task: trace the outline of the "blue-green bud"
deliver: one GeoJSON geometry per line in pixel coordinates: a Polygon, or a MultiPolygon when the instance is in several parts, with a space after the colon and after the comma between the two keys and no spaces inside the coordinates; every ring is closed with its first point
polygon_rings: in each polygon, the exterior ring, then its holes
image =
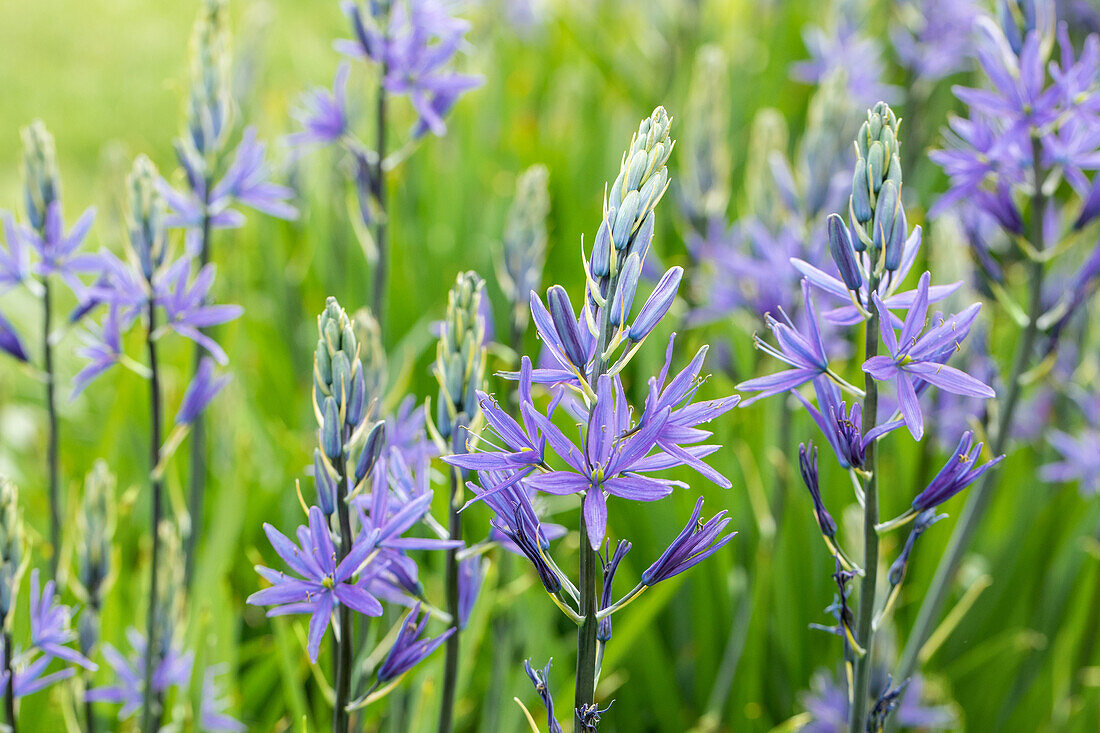
{"type": "Polygon", "coordinates": [[[42,121],[37,120],[21,130],[24,149],[25,203],[27,218],[32,227],[40,232],[44,229],[47,210],[61,196],[54,141],[42,121]]]}
{"type": "Polygon", "coordinates": [[[378,421],[372,425],[365,438],[356,463],[355,475],[357,484],[362,481],[373,469],[385,445],[385,421],[378,421]]]}
{"type": "Polygon", "coordinates": [[[336,490],[336,477],[329,471],[327,463],[319,449],[314,449],[314,462],[313,467],[318,506],[326,516],[330,516],[335,512],[336,490]]]}
{"type": "Polygon", "coordinates": [[[325,398],[323,409],[323,418],[320,433],[320,445],[325,455],[330,460],[336,460],[340,458],[343,452],[342,425],[336,400],[330,396],[325,398]]]}
{"type": "Polygon", "coordinates": [[[22,513],[18,503],[18,490],[12,482],[5,478],[0,478],[0,626],[7,630],[12,608],[16,597],[23,568],[25,543],[22,513]]]}
{"type": "Polygon", "coordinates": [[[130,214],[129,218],[130,244],[133,251],[141,265],[143,274],[150,283],[155,272],[164,263],[167,239],[164,226],[165,204],[157,188],[158,175],[155,166],[145,155],[139,155],[135,160],[128,182],[130,198],[130,214]]]}
{"type": "Polygon", "coordinates": [[[484,282],[474,271],[459,274],[449,294],[446,315],[442,325],[434,369],[439,388],[437,407],[437,427],[442,437],[449,440],[460,415],[465,419],[475,420],[480,410],[475,392],[483,387],[485,360],[485,324],[480,312],[484,282]]]}

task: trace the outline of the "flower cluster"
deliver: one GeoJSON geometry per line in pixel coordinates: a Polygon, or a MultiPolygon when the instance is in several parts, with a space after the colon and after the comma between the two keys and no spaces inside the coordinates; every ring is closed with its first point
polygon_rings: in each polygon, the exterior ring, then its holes
{"type": "MultiPolygon", "coordinates": [[[[582,260],[587,283],[578,314],[566,290],[558,284],[547,289],[545,301],[532,291],[530,299],[532,317],[546,353],[538,369],[524,356],[519,371],[503,375],[518,382],[518,415],[508,414],[488,393],[476,392],[487,427],[468,441],[467,451],[444,457],[453,467],[478,472],[479,484],[469,483],[477,501],[483,501],[494,511],[493,527],[530,560],[547,592],[564,613],[581,626],[576,718],[580,730],[594,730],[601,711],[593,701],[593,673],[599,675],[594,646],[600,638],[610,639],[610,616],[653,585],[686,570],[720,549],[733,535],[722,533],[729,520],[720,515],[700,525],[701,498],[689,523],[632,591],[613,603],[610,588],[614,570],[630,543],[620,543],[613,559],[607,560],[601,594],[594,578],[584,575],[607,537],[610,500],[657,501],[687,484],[653,474],[678,466],[689,466],[712,482],[729,487],[729,481],[702,460],[719,447],[704,442],[711,434],[701,427],[738,404],[736,396],[695,402],[706,346],[678,373],[672,374],[674,334],[660,373],[648,380],[648,394],[641,409],[631,407],[620,374],[673,304],[683,272],[678,266],[667,270],[633,317],[633,305],[654,231],[654,210],[668,185],[666,162],[671,151],[670,117],[659,107],[640,126],[623,157],[619,174],[608,190],[601,223],[588,256],[582,260]],[[536,495],[579,496],[582,549],[580,582],[575,584],[550,555],[549,536],[531,502],[536,495]],[[531,385],[543,385],[553,396],[546,410],[537,405],[531,385]],[[556,420],[563,412],[575,418],[575,427],[563,429],[556,420]]],[[[529,672],[534,682],[545,689],[545,678],[529,672]]]]}
{"type": "Polygon", "coordinates": [[[816,449],[800,448],[801,473],[811,498],[818,527],[835,561],[839,594],[832,608],[839,626],[827,628],[844,639],[844,659],[855,682],[851,715],[871,730],[879,730],[897,703],[900,687],[877,698],[869,711],[869,662],[875,631],[897,597],[915,541],[938,517],[934,510],[999,462],[1001,456],[981,466],[977,462],[982,447],[966,432],[943,470],[912,501],[910,509],[895,519],[878,524],[876,443],[903,424],[917,441],[923,437],[925,424],[919,397],[931,388],[969,397],[990,398],[996,395],[988,385],[948,363],[968,334],[981,306],[972,304],[957,315],[928,317],[929,304],[948,296],[962,285],[932,286],[930,272],[923,273],[915,290],[901,290],[916,259],[922,238],[919,226],[910,233],[901,194],[902,175],[898,136],[899,122],[890,107],[880,101],[870,111],[856,138],[856,158],[847,212],[828,216],[826,238],[836,276],[800,259],[792,259],[792,267],[801,273],[806,327],[802,331],[780,310],[783,320],[768,318],[777,346],[758,338],[757,346],[791,368],[741,383],[738,389],[760,392],[759,397],[792,391],[812,415],[841,467],[849,471],[865,515],[865,535],[883,532],[917,519],[901,554],[889,572],[890,594],[876,613],[873,593],[879,570],[876,554],[864,557],[865,568],[857,568],[843,548],[821,492],[816,449]],[[843,368],[829,357],[811,292],[816,289],[847,303],[824,313],[824,319],[839,327],[858,327],[867,321],[864,389],[857,388],[842,377],[843,368]],[[848,604],[849,582],[862,575],[858,616],[848,604]],[[798,390],[810,382],[814,387],[817,405],[798,390]],[[894,399],[880,399],[880,386],[893,385],[894,399]],[[852,408],[840,399],[842,390],[853,396],[852,408]]]}
{"type": "MultiPolygon", "coordinates": [[[[336,713],[346,715],[350,707],[362,705],[391,690],[401,675],[433,651],[453,631],[453,627],[430,643],[418,641],[427,617],[418,625],[412,622],[418,607],[411,612],[387,657],[375,671],[374,684],[355,702],[350,698],[351,611],[371,618],[383,614],[382,599],[412,606],[423,593],[410,551],[459,548],[462,542],[406,535],[418,524],[439,528],[428,514],[433,494],[410,473],[400,441],[386,440],[387,421],[372,421],[359,345],[353,322],[333,297],[318,318],[319,336],[314,356],[313,402],[319,428],[313,466],[318,503],[305,509],[309,521],[296,529],[296,542],[268,523],[263,526],[274,550],[294,575],[257,565],[256,571],[272,585],[251,595],[247,603],[270,607],[267,615],[309,614],[308,651],[311,661],[316,662],[327,627],[336,620],[337,694],[336,713]],[[388,451],[389,462],[380,479],[376,469],[380,456],[388,451]]],[[[413,425],[423,426],[422,416],[413,425]]]]}

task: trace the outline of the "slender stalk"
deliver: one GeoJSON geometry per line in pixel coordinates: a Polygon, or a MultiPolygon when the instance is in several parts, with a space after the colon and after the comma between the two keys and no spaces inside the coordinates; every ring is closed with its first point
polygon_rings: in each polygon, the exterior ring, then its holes
{"type": "MultiPolygon", "coordinates": [[[[339,637],[336,644],[335,653],[336,662],[335,699],[333,721],[333,733],[347,733],[350,729],[350,720],[346,708],[350,700],[350,687],[352,667],[352,622],[351,609],[341,602],[338,607],[339,637]]],[[[342,455],[334,464],[337,474],[337,507],[339,530],[338,565],[350,552],[354,538],[352,534],[347,496],[346,460],[342,455]]],[[[342,439],[345,444],[348,436],[345,434],[342,439]]]]}
{"type": "MultiPolygon", "coordinates": [[[[372,182],[374,189],[373,193],[378,207],[374,235],[377,252],[377,260],[374,272],[372,298],[372,310],[383,335],[385,330],[385,317],[386,293],[389,264],[388,260],[387,227],[386,190],[384,163],[386,148],[387,93],[384,84],[384,80],[388,71],[387,65],[383,62],[380,71],[381,76],[378,91],[376,128],[377,127],[376,151],[378,158],[376,173],[372,182]]],[[[388,19],[383,19],[383,27],[388,27],[388,19]]],[[[383,44],[389,40],[384,38],[383,44]]]]}
{"type": "MultiPolygon", "coordinates": [[[[446,593],[447,607],[456,631],[446,640],[444,680],[438,729],[439,733],[449,733],[453,730],[454,707],[457,687],[458,667],[460,647],[460,632],[458,628],[459,608],[459,581],[457,549],[451,548],[446,551],[446,593]]],[[[452,540],[462,540],[462,523],[458,504],[459,490],[462,478],[459,469],[451,469],[450,474],[449,517],[449,535],[452,540]]],[[[465,428],[459,423],[455,428],[455,436],[465,435],[465,428]]],[[[466,444],[464,438],[460,444],[466,444]]]]}
{"type": "MultiPolygon", "coordinates": [[[[898,669],[898,679],[903,679],[916,672],[921,648],[932,631],[933,625],[941,610],[951,582],[974,533],[988,506],[996,473],[991,471],[983,475],[976,487],[971,489],[969,498],[920,608],[916,622],[904,649],[898,669]]],[[[1017,347],[1007,385],[1007,391],[991,442],[992,455],[1001,455],[1007,446],[1022,391],[1021,378],[1029,367],[1039,331],[1038,320],[1042,313],[1042,287],[1045,273],[1042,262],[1031,259],[1028,268],[1029,297],[1028,320],[1017,347]]],[[[1041,189],[1043,177],[1038,138],[1033,137],[1033,163],[1035,184],[1031,200],[1031,244],[1038,253],[1044,249],[1043,233],[1046,198],[1041,189]]]]}
{"type": "Polygon", "coordinates": [[[152,499],[151,529],[152,543],[146,637],[147,641],[144,668],[142,731],[149,733],[159,730],[161,714],[161,694],[153,690],[154,671],[158,663],[157,615],[158,581],[160,546],[159,526],[162,514],[163,486],[161,479],[152,476],[160,461],[162,410],[156,344],[153,337],[156,326],[156,307],[154,299],[150,297],[147,307],[148,326],[146,336],[150,374],[150,405],[151,409],[150,442],[150,467],[152,499]]]}
{"type": "Polygon", "coordinates": [[[14,703],[14,671],[12,665],[12,640],[10,632],[6,630],[3,633],[3,668],[7,675],[7,681],[4,691],[6,718],[12,733],[17,733],[17,721],[14,703]]]}
{"type": "Polygon", "coordinates": [[[42,342],[46,391],[46,405],[48,417],[48,441],[47,452],[51,547],[50,566],[51,576],[56,577],[58,562],[61,550],[59,479],[59,430],[56,406],[55,389],[55,376],[53,358],[53,349],[50,339],[52,327],[52,302],[49,277],[43,277],[42,311],[43,317],[42,342]]]}
{"type": "MultiPolygon", "coordinates": [[[[580,513],[579,612],[583,620],[578,630],[578,649],[575,696],[575,716],[584,708],[594,703],[597,674],[597,635],[600,585],[599,580],[598,555],[589,542],[587,527],[582,506],[580,513]]],[[[610,303],[600,311],[601,318],[595,358],[589,380],[590,384],[595,386],[600,376],[607,372],[608,365],[603,356],[611,338],[610,303]]],[[[609,302],[618,285],[619,273],[615,272],[606,291],[609,302]]]]}
{"type": "MultiPolygon", "coordinates": [[[[190,457],[190,487],[188,505],[190,528],[184,547],[185,572],[184,577],[184,587],[189,589],[194,572],[196,550],[201,533],[204,515],[204,501],[207,473],[207,444],[204,415],[200,413],[191,424],[190,457]]],[[[211,261],[211,219],[209,211],[209,201],[211,182],[208,176],[204,185],[203,213],[199,254],[200,268],[205,266],[211,261]]],[[[197,373],[203,354],[203,347],[196,344],[194,350],[194,365],[193,374],[197,373]]]]}
{"type": "MultiPolygon", "coordinates": [[[[866,465],[871,473],[865,485],[864,514],[864,574],[861,582],[856,633],[856,639],[866,653],[856,660],[854,688],[852,692],[851,713],[848,720],[850,733],[860,733],[864,730],[868,704],[870,675],[872,665],[874,633],[872,622],[875,614],[875,603],[878,569],[878,534],[874,526],[878,523],[878,471],[876,446],[874,440],[867,446],[865,454],[866,465]]],[[[865,376],[865,395],[863,411],[865,433],[875,426],[878,404],[877,383],[869,373],[865,376]]],[[[877,312],[873,312],[866,325],[865,348],[865,358],[870,359],[878,354],[879,344],[879,326],[877,312]]],[[[876,292],[878,285],[878,278],[872,274],[869,292],[876,292]]]]}
{"type": "MultiPolygon", "coordinates": [[[[513,621],[509,605],[499,607],[492,620],[493,658],[485,706],[482,730],[493,733],[501,728],[501,704],[505,699],[505,683],[506,671],[511,668],[515,654],[513,639],[513,621]]],[[[511,553],[501,549],[498,554],[498,591],[506,587],[512,576],[513,559],[511,553]]],[[[510,346],[517,356],[522,353],[524,329],[519,317],[513,316],[510,322],[510,346]]],[[[519,414],[519,406],[512,388],[505,390],[506,411],[511,415],[519,414]]]]}

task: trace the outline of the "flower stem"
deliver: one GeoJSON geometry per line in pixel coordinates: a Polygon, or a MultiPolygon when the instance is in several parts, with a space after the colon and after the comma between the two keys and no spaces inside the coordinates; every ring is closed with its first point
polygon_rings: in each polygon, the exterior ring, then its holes
{"type": "MultiPolygon", "coordinates": [[[[599,591],[597,551],[591,547],[582,505],[580,513],[579,612],[583,620],[578,630],[578,655],[577,660],[574,717],[584,708],[593,705],[595,698],[598,621],[596,615],[599,609],[599,591]]],[[[603,355],[607,350],[611,333],[610,313],[611,309],[609,305],[601,310],[596,354],[589,380],[593,392],[600,376],[606,374],[608,365],[603,355]]],[[[612,277],[607,290],[608,296],[616,291],[619,275],[617,271],[612,277]]],[[[597,487],[588,490],[603,490],[597,487]]]]}
{"type": "MultiPolygon", "coordinates": [[[[498,605],[492,621],[493,659],[485,704],[484,721],[481,730],[491,733],[501,729],[501,703],[506,699],[505,690],[506,672],[515,660],[516,652],[512,636],[512,621],[510,604],[498,605]]],[[[501,548],[498,553],[497,594],[506,587],[512,576],[513,559],[511,553],[501,548]]],[[[513,315],[510,322],[510,335],[509,344],[516,355],[523,353],[524,328],[521,315],[513,315]]],[[[509,386],[504,396],[507,413],[511,415],[519,414],[519,406],[515,391],[509,386]]]]}
{"type": "MultiPolygon", "coordinates": [[[[333,724],[333,733],[347,733],[350,729],[350,718],[346,708],[350,701],[350,687],[352,672],[352,621],[351,610],[345,603],[340,603],[337,610],[338,616],[339,635],[335,647],[335,694],[333,724]]],[[[337,474],[337,509],[339,528],[338,558],[336,566],[342,561],[350,551],[354,538],[352,534],[347,495],[346,457],[343,453],[334,463],[337,474]]],[[[346,445],[348,436],[345,431],[342,442],[346,445]]]]}
{"type": "MultiPolygon", "coordinates": [[[[200,412],[191,424],[190,461],[190,487],[188,503],[188,510],[190,525],[184,548],[184,588],[189,588],[194,574],[196,548],[201,534],[204,514],[204,500],[207,475],[207,444],[204,415],[200,412]]],[[[211,219],[209,211],[209,193],[211,182],[207,176],[204,188],[202,227],[199,252],[200,268],[207,265],[211,258],[211,219]]],[[[197,343],[194,348],[194,366],[192,375],[196,374],[205,350],[197,343]]]]}
{"type": "MultiPolygon", "coordinates": [[[[907,641],[899,664],[898,679],[904,679],[916,671],[921,648],[932,631],[934,623],[940,612],[952,580],[974,533],[987,508],[996,473],[991,471],[985,474],[970,494],[965,507],[922,603],[912,632],[907,641]]],[[[1041,259],[1031,258],[1028,269],[1029,297],[1028,319],[1017,347],[1007,385],[1007,390],[991,442],[992,455],[1001,455],[1007,446],[1023,386],[1022,377],[1029,367],[1039,331],[1038,322],[1043,310],[1042,289],[1045,271],[1041,259]]],[[[1046,198],[1041,189],[1043,177],[1038,137],[1033,137],[1033,162],[1035,183],[1031,201],[1031,241],[1036,251],[1041,253],[1044,249],[1043,234],[1046,198]]]]}
{"type": "MultiPolygon", "coordinates": [[[[451,548],[446,551],[446,591],[447,609],[450,614],[455,630],[446,642],[444,678],[438,732],[443,733],[451,733],[454,725],[454,707],[457,688],[458,667],[460,648],[460,633],[458,628],[459,610],[459,593],[458,548],[451,548]]],[[[449,535],[452,540],[462,540],[462,523],[459,511],[461,504],[460,492],[462,477],[460,470],[453,467],[450,473],[450,491],[448,504],[449,514],[449,535]]],[[[466,431],[461,414],[454,428],[454,449],[456,453],[464,452],[466,431]]]]}
{"type": "MultiPolygon", "coordinates": [[[[850,733],[862,733],[865,727],[873,652],[873,623],[878,570],[878,534],[875,527],[878,522],[878,473],[876,444],[873,440],[867,447],[865,453],[866,466],[871,471],[864,490],[864,555],[863,562],[864,574],[861,581],[856,633],[856,640],[866,652],[855,662],[855,678],[848,724],[850,733]]],[[[865,395],[863,407],[864,431],[868,431],[875,427],[878,404],[877,383],[869,373],[865,377],[865,395]]],[[[865,358],[870,359],[878,355],[879,343],[879,328],[877,311],[866,323],[865,358]]],[[[872,276],[869,292],[876,292],[878,285],[878,276],[872,276]]]]}
{"type": "Polygon", "coordinates": [[[17,733],[17,722],[14,703],[14,671],[12,665],[12,640],[10,631],[4,630],[3,635],[3,668],[7,675],[7,681],[4,691],[4,698],[7,722],[12,733],[17,733]]]}
{"type": "Polygon", "coordinates": [[[154,671],[158,663],[157,656],[159,641],[156,637],[157,625],[158,575],[160,560],[160,541],[159,528],[162,512],[163,490],[162,480],[152,475],[160,462],[161,430],[161,399],[156,344],[154,337],[156,326],[156,301],[150,296],[147,306],[148,329],[146,335],[150,374],[150,395],[151,425],[150,442],[151,502],[152,506],[151,523],[152,545],[146,635],[146,649],[144,669],[142,730],[146,733],[154,733],[160,728],[161,710],[161,696],[153,690],[154,671]]]}
{"type": "Polygon", "coordinates": [[[46,385],[46,404],[48,419],[48,442],[47,451],[51,554],[50,559],[50,571],[52,577],[56,577],[61,547],[59,480],[59,430],[56,406],[55,389],[55,376],[53,360],[53,349],[50,339],[52,327],[52,302],[49,278],[44,276],[42,302],[43,326],[42,340],[45,379],[46,385]]]}
{"type": "MultiPolygon", "coordinates": [[[[384,161],[386,150],[387,93],[384,82],[388,71],[387,64],[383,62],[380,69],[380,80],[378,88],[376,131],[377,170],[372,182],[374,189],[373,193],[378,207],[376,218],[374,239],[377,252],[377,259],[373,275],[372,309],[381,333],[385,333],[385,317],[386,293],[389,263],[388,259],[386,193],[384,161]]],[[[387,18],[382,27],[388,27],[387,18]]],[[[383,43],[388,43],[388,39],[384,38],[383,43]]]]}

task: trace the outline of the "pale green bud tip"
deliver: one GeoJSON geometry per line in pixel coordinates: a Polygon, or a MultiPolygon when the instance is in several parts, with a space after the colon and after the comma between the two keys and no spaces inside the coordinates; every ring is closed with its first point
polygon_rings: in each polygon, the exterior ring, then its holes
{"type": "Polygon", "coordinates": [[[40,229],[44,226],[46,211],[60,196],[59,176],[57,166],[54,140],[41,120],[36,120],[20,131],[24,149],[24,167],[26,202],[28,219],[33,227],[40,229]]]}

